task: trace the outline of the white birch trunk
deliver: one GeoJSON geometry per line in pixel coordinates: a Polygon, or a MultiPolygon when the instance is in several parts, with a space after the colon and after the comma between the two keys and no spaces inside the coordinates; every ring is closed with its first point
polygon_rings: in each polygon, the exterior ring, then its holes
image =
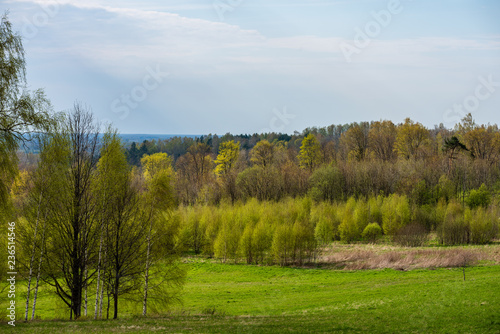
{"type": "Polygon", "coordinates": [[[42,235],[41,246],[40,257],[38,267],[37,277],[35,289],[33,299],[32,312],[31,316],[31,320],[34,320],[37,298],[37,294],[39,286],[42,265],[45,249],[45,240],[46,224],[46,220],[44,220],[43,232],[42,235]]]}
{"type": "Polygon", "coordinates": [[[152,221],[150,221],[150,225],[149,230],[147,241],[147,252],[145,274],[144,298],[143,301],[143,316],[146,316],[147,312],[148,287],[149,281],[149,275],[150,257],[151,241],[152,225],[152,221]]]}
{"type": "Polygon", "coordinates": [[[39,196],[39,198],[37,210],[37,215],[33,240],[33,245],[32,250],[29,267],[28,283],[27,290],[27,294],[25,312],[25,321],[28,321],[29,301],[31,290],[31,282],[33,271],[33,265],[35,254],[36,244],[36,240],[38,227],[40,215],[40,210],[43,192],[41,192],[39,196]]]}
{"type": "Polygon", "coordinates": [[[105,247],[104,258],[104,264],[102,274],[103,277],[101,285],[100,296],[99,316],[99,318],[102,318],[103,300],[104,292],[104,281],[106,269],[105,271],[106,266],[107,250],[105,247]]]}
{"type": "Polygon", "coordinates": [[[102,254],[103,234],[103,230],[101,225],[101,233],[99,251],[98,259],[97,278],[96,296],[95,301],[95,305],[94,320],[98,319],[97,318],[98,313],[99,299],[100,277],[101,268],[102,254]]]}

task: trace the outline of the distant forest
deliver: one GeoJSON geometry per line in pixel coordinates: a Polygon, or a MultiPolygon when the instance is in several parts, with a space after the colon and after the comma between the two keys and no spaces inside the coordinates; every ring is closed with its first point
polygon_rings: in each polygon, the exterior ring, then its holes
{"type": "Polygon", "coordinates": [[[128,163],[139,167],[142,156],[166,152],[172,159],[175,172],[177,199],[184,204],[193,204],[199,202],[217,203],[225,197],[235,200],[253,197],[262,200],[277,200],[288,196],[295,197],[310,194],[316,199],[331,200],[346,200],[352,196],[389,195],[395,193],[408,196],[412,203],[419,205],[434,204],[441,198],[456,198],[464,202],[470,191],[484,186],[495,193],[499,190],[500,132],[497,125],[477,125],[469,113],[454,129],[447,129],[442,125],[429,129],[407,118],[404,123],[396,124],[388,120],[306,128],[302,133],[296,132],[292,135],[276,133],[245,135],[210,135],[193,138],[175,137],[164,140],[148,140],[125,147],[128,163]],[[217,173],[217,167],[221,165],[221,158],[232,150],[224,143],[234,143],[237,152],[228,171],[217,173]]]}

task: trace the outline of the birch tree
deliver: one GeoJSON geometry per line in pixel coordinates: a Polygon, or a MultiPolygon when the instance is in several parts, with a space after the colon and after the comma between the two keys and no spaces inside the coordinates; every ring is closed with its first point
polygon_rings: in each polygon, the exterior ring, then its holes
{"type": "Polygon", "coordinates": [[[144,277],[143,310],[143,315],[147,315],[148,303],[148,293],[150,289],[150,273],[151,267],[158,259],[157,255],[154,251],[155,244],[159,235],[155,233],[162,218],[164,213],[169,211],[173,207],[174,201],[171,181],[173,176],[172,160],[166,153],[157,153],[149,156],[145,156],[141,159],[141,163],[143,172],[144,190],[142,201],[145,209],[145,221],[147,225],[146,240],[144,277]]]}
{"type": "Polygon", "coordinates": [[[0,205],[6,205],[8,193],[8,186],[17,172],[17,151],[19,144],[28,140],[28,133],[35,130],[47,131],[54,123],[50,103],[41,89],[31,92],[26,89],[25,53],[20,35],[12,31],[12,26],[8,19],[5,13],[0,20],[0,140],[0,186],[0,205]]]}

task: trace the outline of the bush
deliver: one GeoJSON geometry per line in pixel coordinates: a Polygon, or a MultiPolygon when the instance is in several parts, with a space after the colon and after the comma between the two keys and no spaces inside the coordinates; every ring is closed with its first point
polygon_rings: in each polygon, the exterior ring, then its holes
{"type": "Polygon", "coordinates": [[[272,252],[277,263],[281,266],[285,266],[289,263],[294,250],[294,244],[293,231],[291,227],[287,225],[282,225],[277,227],[275,231],[273,236],[272,247],[272,252]]]}
{"type": "Polygon", "coordinates": [[[469,226],[466,221],[464,216],[464,212],[462,206],[457,201],[452,201],[447,206],[443,222],[441,224],[438,228],[438,235],[440,240],[442,244],[454,245],[461,244],[465,244],[469,243],[469,226]]]}
{"type": "Polygon", "coordinates": [[[332,223],[325,218],[321,218],[317,224],[316,224],[314,232],[315,239],[319,245],[324,245],[328,244],[333,241],[334,236],[332,223]]]}
{"type": "Polygon", "coordinates": [[[410,221],[410,207],[406,196],[401,196],[394,194],[385,198],[382,207],[382,215],[383,225],[382,225],[385,235],[395,236],[398,231],[403,227],[407,225],[410,221]]]}
{"type": "Polygon", "coordinates": [[[498,230],[498,221],[495,215],[489,212],[482,208],[479,208],[471,212],[469,221],[470,227],[470,242],[474,244],[485,244],[489,242],[497,236],[498,230]]]}
{"type": "Polygon", "coordinates": [[[245,228],[245,229],[240,239],[239,246],[239,250],[241,254],[245,259],[247,264],[251,264],[254,260],[254,249],[253,247],[254,243],[252,242],[253,237],[253,233],[254,227],[250,224],[248,224],[245,228]]]}
{"type": "Polygon", "coordinates": [[[361,231],[357,223],[355,214],[356,208],[356,201],[352,196],[340,211],[341,211],[341,223],[338,227],[341,241],[348,243],[360,239],[362,230],[361,231]]]}
{"type": "Polygon", "coordinates": [[[402,246],[409,247],[418,247],[422,246],[427,242],[428,238],[428,234],[426,228],[422,224],[416,223],[412,223],[400,229],[397,233],[394,239],[394,242],[402,246]]]}
{"type": "Polygon", "coordinates": [[[376,197],[370,197],[367,203],[370,213],[370,221],[373,222],[377,223],[381,226],[383,222],[382,212],[381,209],[383,202],[383,196],[380,195],[376,197]]]}
{"type": "Polygon", "coordinates": [[[329,243],[334,240],[338,235],[338,227],[340,223],[338,216],[338,204],[331,204],[324,202],[315,205],[311,212],[311,221],[314,226],[314,230],[315,238],[319,246],[320,245],[324,245],[329,243]]]}
{"type": "Polygon", "coordinates": [[[222,222],[221,227],[218,232],[217,236],[214,242],[214,255],[218,258],[225,262],[229,259],[237,260],[237,254],[240,236],[240,231],[235,221],[234,216],[234,212],[224,212],[222,218],[222,222]]]}
{"type": "Polygon", "coordinates": [[[253,257],[255,259],[255,263],[264,263],[266,256],[267,252],[271,249],[272,241],[272,230],[270,230],[270,226],[262,221],[258,223],[253,231],[252,239],[253,257]]]}
{"type": "Polygon", "coordinates": [[[382,229],[378,223],[369,223],[365,228],[362,233],[362,239],[371,242],[375,242],[382,234],[382,229]]]}
{"type": "Polygon", "coordinates": [[[185,211],[181,217],[184,222],[180,232],[180,241],[183,250],[192,250],[196,254],[200,254],[205,244],[205,226],[202,225],[200,221],[200,217],[196,209],[192,207],[188,207],[184,209],[185,211]]]}
{"type": "Polygon", "coordinates": [[[420,207],[416,207],[414,211],[412,221],[417,222],[421,225],[425,227],[426,231],[428,232],[435,229],[439,223],[437,219],[438,214],[437,214],[435,206],[425,205],[420,207]]]}
{"type": "Polygon", "coordinates": [[[302,223],[298,221],[294,224],[292,231],[294,240],[294,246],[293,259],[297,264],[301,265],[307,260],[312,261],[315,253],[316,247],[316,242],[314,238],[314,230],[307,224],[302,223]]]}
{"type": "Polygon", "coordinates": [[[470,191],[469,195],[466,199],[466,202],[469,207],[469,208],[473,209],[482,206],[480,207],[487,208],[491,201],[491,196],[485,184],[482,184],[479,189],[475,189],[470,191]]]}

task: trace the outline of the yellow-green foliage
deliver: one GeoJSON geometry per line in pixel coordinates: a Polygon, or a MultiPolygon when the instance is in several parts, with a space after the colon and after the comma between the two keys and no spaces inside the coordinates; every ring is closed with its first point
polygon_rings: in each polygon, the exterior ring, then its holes
{"type": "Polygon", "coordinates": [[[401,196],[396,194],[392,194],[384,199],[381,210],[382,212],[382,226],[385,234],[388,235],[393,236],[403,227],[407,225],[410,221],[411,216],[410,207],[407,197],[405,195],[401,196]]]}
{"type": "Polygon", "coordinates": [[[309,134],[302,139],[302,144],[300,148],[300,152],[298,156],[298,159],[301,167],[307,169],[312,170],[320,163],[321,159],[321,148],[320,144],[316,138],[313,134],[309,134]]]}
{"type": "Polygon", "coordinates": [[[219,148],[219,153],[215,162],[216,166],[215,173],[222,176],[228,174],[231,170],[236,162],[238,158],[240,147],[240,143],[232,141],[226,141],[221,144],[219,148]]]}
{"type": "Polygon", "coordinates": [[[382,235],[382,229],[378,223],[369,223],[365,228],[362,233],[362,238],[365,240],[372,242],[376,241],[377,238],[382,235]]]}
{"type": "Polygon", "coordinates": [[[334,235],[334,228],[332,223],[325,217],[320,217],[315,226],[315,230],[314,232],[315,238],[320,245],[325,245],[333,241],[334,235]]]}
{"type": "Polygon", "coordinates": [[[253,256],[255,263],[266,263],[266,255],[271,249],[273,235],[273,231],[269,227],[264,221],[260,221],[255,227],[252,237],[252,242],[253,256]]]}
{"type": "Polygon", "coordinates": [[[234,212],[228,211],[221,213],[221,218],[222,222],[214,244],[214,253],[215,257],[222,259],[224,263],[228,259],[236,259],[237,252],[238,248],[238,244],[241,233],[239,225],[237,220],[235,219],[234,212]]]}
{"type": "Polygon", "coordinates": [[[464,244],[468,242],[469,236],[469,227],[465,220],[464,209],[461,204],[456,201],[451,201],[447,206],[444,217],[442,223],[438,229],[438,234],[440,239],[442,243],[449,244],[464,244]]]}
{"type": "Polygon", "coordinates": [[[219,215],[219,210],[215,210],[212,207],[204,206],[202,212],[200,219],[201,224],[204,228],[205,234],[205,238],[206,242],[203,247],[203,253],[212,257],[214,253],[214,244],[218,234],[220,224],[219,215]]]}
{"type": "Polygon", "coordinates": [[[312,201],[308,198],[301,199],[290,199],[280,202],[259,202],[255,200],[251,200],[244,204],[240,203],[233,205],[223,203],[217,207],[202,206],[186,207],[179,207],[179,216],[182,221],[180,242],[184,247],[184,251],[191,250],[209,256],[213,256],[224,261],[230,260],[236,262],[243,258],[247,263],[273,263],[275,259],[277,263],[302,263],[314,257],[316,248],[315,229],[315,222],[311,221],[312,201]]]}
{"type": "Polygon", "coordinates": [[[472,212],[470,221],[470,242],[474,244],[483,244],[487,243],[496,237],[499,228],[498,219],[498,210],[493,208],[492,207],[489,211],[481,207],[472,212]]]}
{"type": "Polygon", "coordinates": [[[476,244],[484,244],[489,242],[497,236],[499,228],[498,214],[498,210],[495,205],[488,209],[482,207],[478,207],[473,209],[469,208],[464,208],[462,204],[456,201],[451,201],[446,208],[445,214],[437,230],[441,242],[445,244],[465,244],[469,243],[476,244]]]}
{"type": "Polygon", "coordinates": [[[241,256],[244,257],[247,263],[250,264],[253,262],[254,257],[253,236],[254,226],[250,224],[248,224],[245,228],[239,242],[239,251],[241,256]]]}
{"type": "Polygon", "coordinates": [[[429,229],[435,226],[441,241],[448,244],[463,243],[485,243],[494,239],[498,231],[498,222],[495,209],[467,209],[465,215],[461,204],[453,201],[448,204],[442,199],[436,206],[422,207],[414,207],[412,217],[409,202],[406,196],[392,195],[385,198],[381,196],[366,199],[352,197],[346,202],[335,203],[323,202],[315,203],[308,197],[283,200],[279,202],[252,199],[245,203],[237,202],[234,205],[223,201],[219,206],[205,206],[179,207],[180,231],[180,243],[185,250],[226,261],[260,264],[300,264],[314,259],[318,246],[324,246],[337,239],[347,243],[362,240],[372,242],[383,234],[393,237],[403,228],[412,222],[427,226],[429,229]]]}
{"type": "Polygon", "coordinates": [[[274,233],[273,237],[272,248],[272,252],[274,256],[275,261],[279,264],[283,266],[288,264],[292,254],[294,246],[293,231],[292,227],[288,225],[282,225],[277,227],[274,233]]]}
{"type": "Polygon", "coordinates": [[[361,236],[361,232],[356,221],[355,213],[356,207],[356,201],[352,196],[347,202],[347,203],[340,208],[341,216],[341,223],[339,227],[339,232],[341,240],[348,243],[357,239],[361,236]]]}
{"type": "Polygon", "coordinates": [[[381,225],[383,221],[381,208],[384,200],[383,196],[380,195],[376,197],[370,197],[367,202],[370,214],[370,222],[375,222],[381,225]]]}
{"type": "Polygon", "coordinates": [[[187,207],[180,210],[180,218],[184,223],[180,231],[180,236],[182,247],[184,251],[191,249],[193,250],[195,254],[200,254],[202,250],[206,243],[206,226],[202,223],[201,214],[201,207],[187,207]]]}

